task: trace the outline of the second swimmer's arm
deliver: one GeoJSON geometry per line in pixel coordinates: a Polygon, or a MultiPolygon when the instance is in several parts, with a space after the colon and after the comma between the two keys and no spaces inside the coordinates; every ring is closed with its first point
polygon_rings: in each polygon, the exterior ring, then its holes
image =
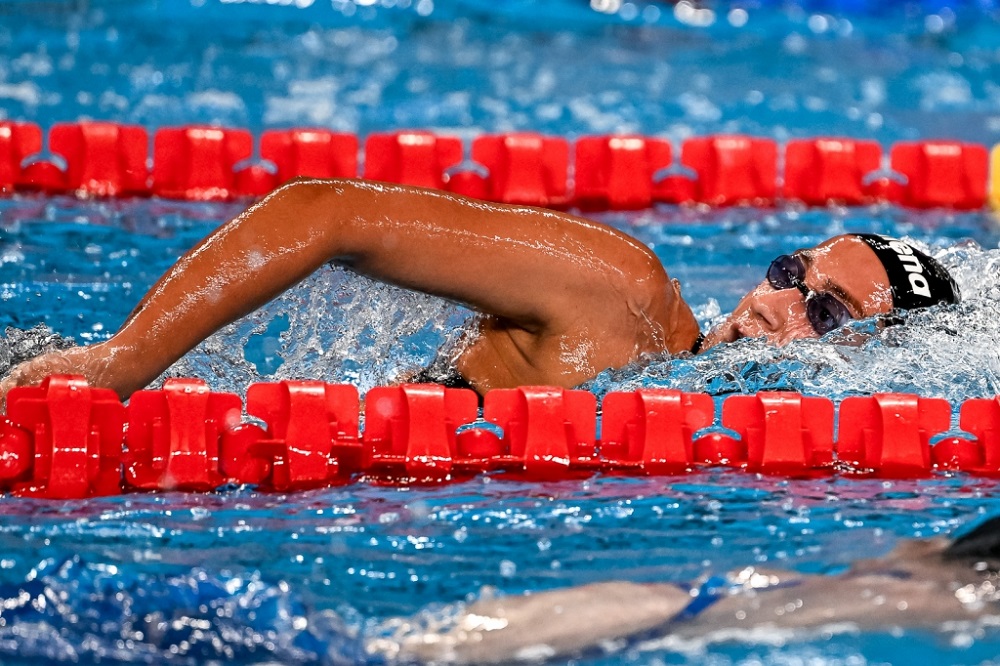
{"type": "Polygon", "coordinates": [[[90,372],[92,380],[125,396],[147,384],[190,349],[224,325],[256,309],[331,260],[390,283],[455,300],[538,333],[568,327],[583,318],[607,317],[607,326],[590,326],[603,334],[623,320],[623,309],[642,309],[666,292],[666,276],[654,256],[632,239],[602,225],[546,210],[490,204],[433,191],[370,182],[346,181],[298,181],[286,185],[217,230],[179,260],[150,290],[114,337],[94,350],[103,368],[90,372]]]}
{"type": "Polygon", "coordinates": [[[444,632],[414,633],[394,644],[387,644],[384,639],[371,641],[367,647],[372,653],[389,652],[406,664],[414,661],[434,663],[474,664],[508,663],[521,660],[534,662],[559,656],[566,657],[606,643],[643,633],[669,622],[691,602],[691,595],[674,585],[655,585],[618,582],[606,582],[475,602],[455,620],[451,629],[444,632]]]}

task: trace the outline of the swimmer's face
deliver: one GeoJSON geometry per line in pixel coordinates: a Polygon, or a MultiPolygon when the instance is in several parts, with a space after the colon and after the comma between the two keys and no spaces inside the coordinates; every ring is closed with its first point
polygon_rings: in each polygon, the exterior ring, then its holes
{"type": "MultiPolygon", "coordinates": [[[[792,256],[796,261],[787,262],[794,267],[800,261],[804,270],[801,275],[795,274],[785,288],[777,288],[767,278],[741,300],[729,317],[706,336],[704,348],[746,337],[767,339],[769,343],[780,346],[796,339],[818,337],[825,327],[820,325],[817,332],[817,320],[830,313],[842,314],[844,319],[860,319],[891,312],[892,304],[888,276],[875,254],[863,241],[851,236],[838,236],[810,249],[796,251],[792,256]]],[[[779,285],[784,274],[779,271],[777,275],[779,285]]]]}

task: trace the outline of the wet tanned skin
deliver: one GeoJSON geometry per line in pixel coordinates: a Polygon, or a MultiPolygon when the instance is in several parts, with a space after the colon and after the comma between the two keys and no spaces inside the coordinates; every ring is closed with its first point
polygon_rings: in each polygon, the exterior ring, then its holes
{"type": "Polygon", "coordinates": [[[3,395],[13,386],[34,383],[51,373],[83,374],[92,385],[112,388],[123,398],[147,385],[172,363],[217,329],[261,306],[330,260],[381,281],[456,301],[484,314],[479,335],[457,362],[458,369],[478,390],[534,384],[573,387],[606,368],[623,366],[647,352],[678,352],[691,347],[698,333],[696,320],[651,250],[626,235],[601,224],[549,210],[486,203],[430,190],[356,180],[300,180],[286,185],[216,231],[180,259],[150,290],[120,329],[107,342],[39,357],[16,368],[0,387],[3,395]]]}
{"type": "MultiPolygon", "coordinates": [[[[0,400],[12,386],[34,384],[52,373],[84,375],[91,385],[114,389],[123,399],[147,385],[184,354],[221,327],[255,310],[330,261],[381,281],[459,302],[482,314],[479,331],[457,360],[456,367],[478,391],[527,385],[576,386],[608,368],[620,368],[648,353],[689,351],[698,336],[698,322],[652,251],[631,237],[602,224],[556,211],[483,202],[432,190],[358,180],[296,180],[280,188],[236,218],[223,225],[185,255],[150,289],[117,333],[106,342],[43,355],[16,367],[0,385],[0,400]]],[[[889,311],[887,278],[874,253],[858,240],[842,236],[803,253],[809,258],[806,283],[814,289],[839,289],[856,300],[859,317],[889,311]]],[[[765,282],[743,299],[732,316],[708,336],[706,347],[746,336],[764,337],[776,344],[816,335],[805,319],[803,295],[796,289],[774,291],[765,282]]]]}

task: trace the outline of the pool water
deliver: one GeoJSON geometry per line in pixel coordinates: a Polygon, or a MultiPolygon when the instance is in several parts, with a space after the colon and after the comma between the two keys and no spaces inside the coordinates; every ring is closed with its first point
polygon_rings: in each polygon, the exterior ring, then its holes
{"type": "MultiPolygon", "coordinates": [[[[717,3],[711,27],[686,26],[669,3],[631,3],[637,14],[606,15],[579,3],[298,3],[303,7],[205,0],[191,3],[49,2],[42,13],[28,14],[21,3],[0,3],[0,107],[9,117],[49,124],[84,116],[157,126],[214,121],[252,128],[317,125],[359,132],[418,126],[465,135],[528,128],[566,136],[633,130],[673,138],[734,130],[778,138],[839,133],[883,141],[942,136],[992,144],[1000,139],[1000,34],[990,3],[919,5],[717,3]]],[[[1000,510],[995,481],[957,475],[916,480],[784,479],[732,472],[705,472],[682,477],[610,478],[528,484],[489,474],[461,484],[416,488],[353,486],[282,495],[231,487],[212,494],[142,494],[69,502],[0,498],[0,661],[7,663],[378,663],[359,649],[361,637],[394,635],[400,615],[432,624],[488,586],[510,594],[605,580],[688,582],[702,573],[758,563],[834,575],[855,559],[883,554],[902,538],[942,535],[1000,510]]],[[[662,384],[723,395],[778,387],[834,397],[894,390],[960,399],[997,394],[1000,377],[1000,230],[991,214],[896,209],[659,209],[596,216],[652,246],[707,326],[759,280],[772,257],[850,229],[904,235],[928,247],[956,272],[966,301],[951,310],[914,316],[910,326],[872,335],[860,348],[809,340],[778,351],[746,340],[692,360],[652,359],[593,381],[594,392],[662,384]]],[[[145,200],[94,201],[26,195],[0,201],[0,327],[29,328],[40,322],[82,344],[110,336],[151,283],[185,250],[242,206],[145,200]]],[[[342,271],[326,269],[273,304],[208,341],[167,373],[202,376],[217,390],[243,391],[252,380],[302,376],[357,383],[364,390],[429,361],[470,316],[455,305],[377,285],[342,271]]],[[[1000,637],[992,626],[963,626],[942,631],[767,633],[728,640],[634,642],[577,663],[996,664],[1000,637]]]]}
{"type": "MultiPolygon", "coordinates": [[[[4,501],[2,592],[8,600],[30,595],[18,605],[6,601],[0,638],[5,663],[38,663],[39,657],[69,661],[202,663],[209,658],[244,663],[347,663],[358,654],[355,631],[372,637],[386,631],[385,618],[420,613],[437,618],[486,584],[510,593],[616,578],[640,581],[690,581],[702,572],[761,563],[836,574],[855,558],[886,552],[900,536],[928,536],[948,531],[984,510],[995,512],[1000,506],[992,490],[962,479],[895,482],[845,480],[789,481],[729,473],[676,479],[603,478],[538,486],[483,477],[461,485],[415,490],[359,486],[285,495],[263,495],[244,490],[205,495],[142,495],[74,502],[4,501]]],[[[800,663],[824,654],[833,663],[983,663],[996,655],[998,640],[994,629],[973,627],[945,633],[810,635],[791,640],[779,632],[755,640],[683,646],[634,645],[606,658],[596,657],[584,663],[770,663],[800,663]]]]}

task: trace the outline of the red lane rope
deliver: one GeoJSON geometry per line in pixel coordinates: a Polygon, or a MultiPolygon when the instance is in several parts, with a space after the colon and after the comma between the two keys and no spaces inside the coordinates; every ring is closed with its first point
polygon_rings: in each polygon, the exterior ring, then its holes
{"type": "MultiPolygon", "coordinates": [[[[364,432],[358,430],[360,403],[354,387],[310,382],[253,385],[247,393],[246,412],[263,420],[267,428],[241,423],[242,403],[237,395],[213,393],[199,380],[172,380],[162,390],[137,392],[126,408],[111,391],[89,387],[81,378],[56,376],[37,387],[13,389],[8,398],[8,418],[0,422],[0,490],[63,499],[133,490],[209,490],[229,482],[282,491],[367,479],[379,482],[443,482],[493,470],[528,478],[555,479],[594,473],[672,474],[719,465],[761,472],[801,475],[833,473],[920,476],[938,469],[1000,475],[1000,398],[964,401],[959,415],[963,436],[950,436],[951,406],[945,401],[897,393],[846,399],[836,411],[831,400],[789,393],[766,393],[725,398],[719,419],[709,396],[654,389],[607,395],[601,408],[602,437],[596,438],[597,400],[591,393],[534,386],[488,393],[480,423],[474,393],[426,385],[376,388],[366,395],[364,432]]],[[[642,136],[582,137],[575,141],[527,133],[479,136],[471,142],[471,161],[461,139],[421,131],[372,134],[364,142],[364,167],[359,173],[357,136],[312,129],[266,130],[256,145],[248,130],[210,127],[164,128],[153,133],[152,170],[145,128],[105,122],[63,123],[50,128],[44,153],[42,129],[33,123],[0,122],[0,191],[72,192],[84,196],[159,196],[203,201],[262,195],[291,177],[362,177],[441,189],[500,202],[591,209],[643,208],[659,202],[770,205],[782,200],[812,205],[887,202],[914,207],[982,208],[987,200],[989,151],[980,145],[949,141],[898,142],[886,156],[876,142],[841,138],[799,139],[780,146],[773,140],[738,135],[687,139],[676,157],[670,141],[642,136]]]]}
{"type": "MultiPolygon", "coordinates": [[[[734,135],[719,135],[686,139],[678,150],[666,139],[642,136],[589,136],[571,140],[532,133],[517,133],[477,136],[467,147],[460,138],[420,130],[371,134],[364,139],[363,168],[359,168],[359,137],[322,129],[267,130],[257,139],[246,129],[194,126],[156,129],[150,154],[149,134],[144,127],[108,122],[55,123],[46,134],[36,123],[4,121],[0,123],[0,192],[37,191],[94,196],[153,196],[193,200],[222,200],[263,195],[292,177],[358,177],[447,190],[487,200],[558,208],[572,206],[590,210],[642,209],[657,203],[768,206],[782,201],[812,205],[861,205],[882,202],[917,208],[981,209],[988,200],[990,155],[987,146],[946,140],[895,143],[886,154],[876,141],[826,137],[791,140],[781,146],[773,139],[734,135]]],[[[1000,146],[992,159],[1000,162],[1000,146]]],[[[995,173],[992,188],[1000,190],[995,173]]]]}
{"type": "Polygon", "coordinates": [[[950,430],[952,407],[946,400],[903,394],[845,398],[836,409],[831,399],[781,392],[729,396],[717,416],[713,397],[661,388],[607,394],[601,406],[601,438],[597,438],[598,400],[590,392],[549,387],[525,387],[488,392],[480,419],[474,392],[423,384],[373,388],[364,396],[364,431],[359,430],[360,400],[355,387],[305,380],[251,385],[244,404],[235,394],[211,392],[203,380],[169,379],[162,389],[137,392],[126,407],[111,390],[90,387],[82,377],[56,374],[35,387],[18,387],[9,392],[7,418],[0,421],[0,490],[14,494],[66,499],[142,490],[209,491],[225,484],[253,484],[264,490],[287,491],[363,481],[398,484],[444,483],[495,471],[511,478],[556,480],[597,474],[676,475],[715,466],[791,476],[843,475],[912,478],[947,470],[985,476],[1000,476],[1000,398],[964,400],[959,411],[960,434],[950,430]],[[242,421],[243,409],[265,426],[242,421]]]}

